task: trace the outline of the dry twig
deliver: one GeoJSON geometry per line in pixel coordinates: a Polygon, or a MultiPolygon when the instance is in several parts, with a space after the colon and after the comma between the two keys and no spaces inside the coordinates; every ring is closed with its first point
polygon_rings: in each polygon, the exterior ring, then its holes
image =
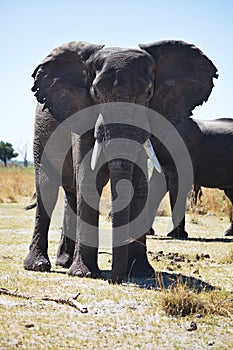
{"type": "Polygon", "coordinates": [[[53,301],[57,303],[64,304],[66,304],[77,309],[78,310],[82,313],[87,313],[88,311],[86,306],[84,306],[76,300],[77,298],[80,294],[78,293],[75,297],[63,298],[54,298],[48,297],[46,296],[42,298],[42,300],[47,301],[53,301]]]}
{"type": "MultiPolygon", "coordinates": [[[[46,296],[41,299],[44,301],[53,301],[60,304],[66,304],[72,307],[73,307],[82,313],[87,313],[88,311],[87,307],[85,306],[84,306],[76,300],[80,294],[79,292],[76,296],[67,298],[53,298],[46,296]]],[[[13,291],[11,291],[5,288],[0,288],[0,294],[2,294],[20,298],[28,299],[32,299],[35,297],[31,296],[28,296],[21,293],[17,290],[13,291]]]]}
{"type": "Polygon", "coordinates": [[[19,292],[17,288],[15,291],[11,291],[7,289],[3,288],[0,288],[0,294],[1,294],[17,297],[19,298],[30,299],[30,297],[19,292]]]}

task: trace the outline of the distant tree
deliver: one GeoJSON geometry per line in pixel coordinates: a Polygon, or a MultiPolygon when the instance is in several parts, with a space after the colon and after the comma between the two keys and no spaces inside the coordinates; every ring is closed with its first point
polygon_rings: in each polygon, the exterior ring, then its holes
{"type": "Polygon", "coordinates": [[[27,167],[28,165],[27,155],[28,151],[28,143],[24,143],[21,141],[20,141],[18,146],[17,149],[17,150],[23,159],[24,167],[27,167]]]}
{"type": "Polygon", "coordinates": [[[0,161],[1,159],[4,163],[5,167],[7,166],[7,161],[18,156],[18,153],[15,152],[13,148],[11,143],[0,141],[0,161]]]}

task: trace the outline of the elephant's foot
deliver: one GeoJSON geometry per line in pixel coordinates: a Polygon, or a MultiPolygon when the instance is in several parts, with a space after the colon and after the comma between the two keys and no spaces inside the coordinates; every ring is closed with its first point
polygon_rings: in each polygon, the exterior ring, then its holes
{"type": "Polygon", "coordinates": [[[128,261],[127,265],[126,276],[129,278],[153,278],[155,274],[154,270],[150,264],[147,257],[146,242],[146,234],[145,234],[139,238],[130,244],[129,243],[128,254],[128,261]]]}
{"type": "Polygon", "coordinates": [[[187,239],[188,237],[188,233],[184,230],[183,230],[176,228],[177,229],[173,229],[170,233],[168,233],[167,237],[173,238],[176,239],[187,239]]]}
{"type": "Polygon", "coordinates": [[[64,252],[61,254],[57,255],[56,262],[56,266],[60,266],[64,268],[69,268],[72,264],[73,260],[73,256],[70,256],[70,254],[64,252]]]}
{"type": "Polygon", "coordinates": [[[30,251],[27,257],[25,258],[24,263],[24,267],[27,271],[28,270],[43,272],[49,272],[51,268],[51,264],[47,255],[43,255],[43,254],[36,251],[30,251]]]}
{"type": "Polygon", "coordinates": [[[224,236],[233,236],[233,228],[231,227],[224,232],[224,236]]]}
{"type": "Polygon", "coordinates": [[[73,262],[68,271],[68,275],[73,276],[84,277],[95,278],[99,278],[101,277],[101,273],[98,267],[97,263],[97,259],[98,249],[96,248],[77,243],[75,250],[73,261],[73,262]]]}
{"type": "Polygon", "coordinates": [[[73,262],[68,271],[68,275],[71,276],[83,277],[92,278],[101,278],[101,272],[98,267],[99,266],[88,266],[82,262],[78,261],[73,261],[73,262]]]}
{"type": "Polygon", "coordinates": [[[109,284],[121,284],[123,281],[123,277],[118,276],[118,274],[117,274],[112,271],[111,270],[110,275],[108,281],[109,284]]]}

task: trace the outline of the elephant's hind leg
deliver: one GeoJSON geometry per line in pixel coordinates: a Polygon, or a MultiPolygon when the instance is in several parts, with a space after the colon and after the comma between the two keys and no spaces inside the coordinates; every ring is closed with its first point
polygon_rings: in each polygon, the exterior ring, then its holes
{"type": "Polygon", "coordinates": [[[57,253],[56,261],[56,265],[61,266],[65,268],[69,268],[73,262],[74,248],[75,250],[76,232],[76,195],[74,191],[70,192],[64,187],[65,195],[64,213],[63,226],[61,236],[57,253]]]}
{"type": "MultiPolygon", "coordinates": [[[[233,216],[231,212],[231,223],[229,228],[225,231],[224,235],[227,236],[233,236],[233,216]]],[[[233,189],[225,189],[224,191],[227,196],[230,200],[232,205],[233,205],[233,189]]]]}

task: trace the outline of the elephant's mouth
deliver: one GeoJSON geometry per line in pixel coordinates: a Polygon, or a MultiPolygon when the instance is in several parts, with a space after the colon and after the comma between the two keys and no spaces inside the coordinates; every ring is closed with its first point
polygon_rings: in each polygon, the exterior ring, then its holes
{"type": "MultiPolygon", "coordinates": [[[[119,124],[115,125],[111,124],[111,127],[108,127],[106,133],[106,126],[102,114],[100,113],[95,126],[95,142],[92,155],[91,162],[91,169],[93,170],[95,169],[101,154],[104,148],[108,142],[112,139],[127,139],[130,145],[130,140],[136,141],[142,144],[146,153],[148,157],[151,161],[156,170],[161,174],[161,168],[160,163],[157,157],[150,140],[150,133],[146,130],[141,129],[134,127],[130,127],[126,124],[119,124]]],[[[125,152],[127,155],[127,148],[125,152]]]]}

